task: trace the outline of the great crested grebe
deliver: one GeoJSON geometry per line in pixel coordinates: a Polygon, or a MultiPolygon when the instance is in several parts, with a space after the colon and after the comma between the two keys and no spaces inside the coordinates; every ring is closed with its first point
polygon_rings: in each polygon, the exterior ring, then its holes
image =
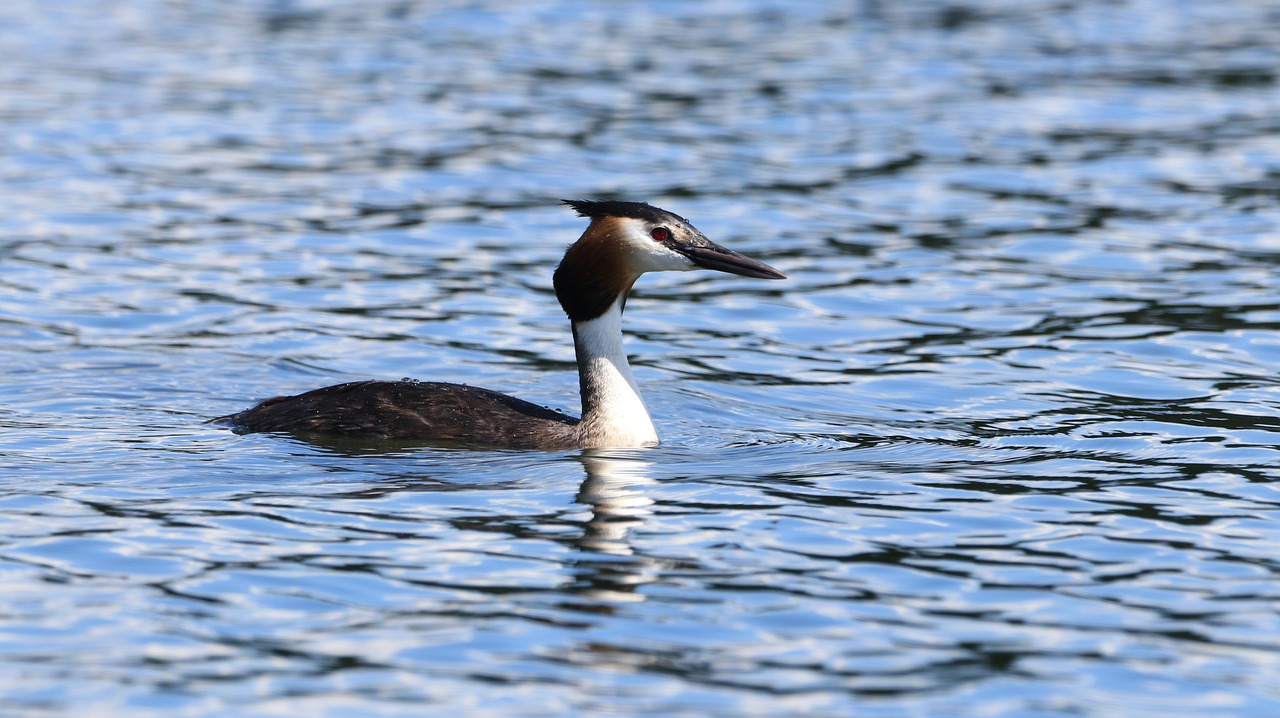
{"type": "Polygon", "coordinates": [[[230,426],[236,433],[283,432],[398,440],[425,440],[474,446],[554,450],[575,448],[636,447],[658,444],[657,433],[633,378],[623,345],[621,318],[628,293],[639,276],[650,271],[710,269],[752,278],[785,279],[785,275],[765,264],[715,244],[682,217],[642,202],[563,200],[591,222],[580,238],[570,246],[552,278],[556,295],[571,322],[579,374],[582,410],[580,419],[487,389],[448,383],[403,381],[360,381],[331,386],[296,395],[268,399],[246,410],[210,421],[230,426]]]}

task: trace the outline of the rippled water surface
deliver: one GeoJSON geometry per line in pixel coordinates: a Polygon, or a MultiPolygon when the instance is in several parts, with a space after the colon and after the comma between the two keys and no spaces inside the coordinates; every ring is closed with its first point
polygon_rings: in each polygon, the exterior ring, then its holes
{"type": "Polygon", "coordinates": [[[699,715],[1280,716],[1280,281],[1280,11],[1274,3],[1225,0],[798,2],[546,2],[15,0],[0,5],[0,714],[41,716],[699,715]],[[791,279],[769,283],[701,273],[645,277],[627,308],[628,350],[665,443],[654,450],[544,453],[317,445],[277,436],[238,436],[201,422],[268,396],[362,378],[417,378],[475,383],[576,412],[577,388],[567,326],[550,290],[550,271],[583,226],[560,197],[646,199],[691,218],[709,237],[780,267],[791,279]]]}

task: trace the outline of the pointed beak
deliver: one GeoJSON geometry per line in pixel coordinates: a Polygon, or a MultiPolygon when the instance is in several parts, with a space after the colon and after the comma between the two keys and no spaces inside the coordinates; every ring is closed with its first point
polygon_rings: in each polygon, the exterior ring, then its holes
{"type": "Polygon", "coordinates": [[[763,263],[736,252],[707,241],[705,246],[687,245],[673,247],[699,267],[752,278],[771,279],[786,279],[785,274],[763,263]]]}

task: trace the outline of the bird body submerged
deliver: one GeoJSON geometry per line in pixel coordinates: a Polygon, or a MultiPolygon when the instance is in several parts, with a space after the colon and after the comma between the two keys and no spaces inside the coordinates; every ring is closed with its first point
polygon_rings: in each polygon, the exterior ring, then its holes
{"type": "Polygon", "coordinates": [[[778,270],[712,243],[683,218],[642,202],[565,201],[592,222],[579,240],[569,247],[553,278],[558,299],[571,320],[580,380],[583,416],[579,419],[491,390],[457,384],[413,381],[358,381],[266,400],[246,410],[211,421],[228,425],[238,432],[280,432],[402,440],[423,440],[479,446],[549,450],[600,447],[633,447],[657,444],[658,436],[633,378],[622,341],[621,318],[629,288],[647,271],[712,269],[755,278],[784,279],[778,270]]]}
{"type": "Polygon", "coordinates": [[[215,420],[242,432],[282,432],[352,436],[386,440],[430,439],[437,442],[467,445],[493,445],[493,436],[503,436],[502,447],[524,449],[566,449],[578,447],[577,418],[492,390],[452,383],[368,380],[335,385],[292,396],[274,397],[242,412],[215,420]]]}

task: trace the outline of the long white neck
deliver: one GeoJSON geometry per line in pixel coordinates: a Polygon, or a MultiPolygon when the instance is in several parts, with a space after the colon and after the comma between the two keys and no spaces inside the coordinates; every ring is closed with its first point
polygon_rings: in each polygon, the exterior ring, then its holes
{"type": "Polygon", "coordinates": [[[621,300],[614,302],[606,312],[595,319],[573,323],[573,333],[579,371],[583,412],[579,428],[581,445],[585,448],[602,447],[635,447],[658,444],[658,436],[632,375],[623,344],[621,325],[621,300]]]}

